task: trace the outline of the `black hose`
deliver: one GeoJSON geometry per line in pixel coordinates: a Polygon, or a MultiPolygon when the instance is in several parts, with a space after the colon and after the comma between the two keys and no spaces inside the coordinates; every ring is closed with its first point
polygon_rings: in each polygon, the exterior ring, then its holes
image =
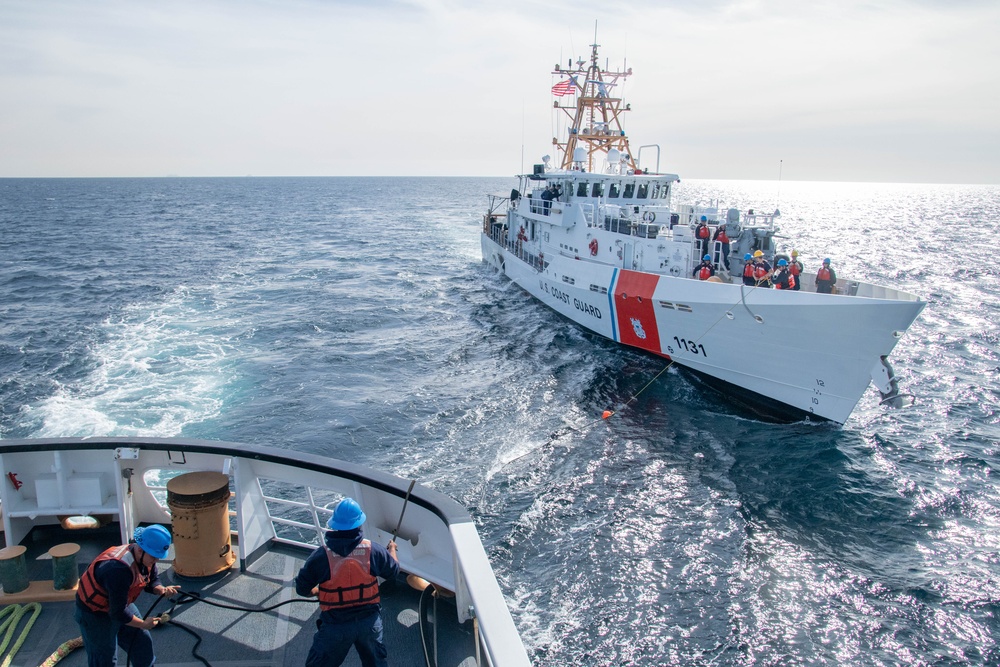
{"type": "MultiPolygon", "coordinates": [[[[177,606],[183,604],[188,604],[192,602],[203,602],[212,606],[233,610],[253,613],[270,611],[279,607],[296,602],[307,602],[315,604],[315,599],[309,598],[295,598],[265,607],[251,607],[225,604],[211,601],[194,592],[179,591],[178,597],[172,600],[172,604],[167,613],[172,616],[177,606]]],[[[199,633],[187,626],[175,620],[171,619],[169,623],[176,626],[180,629],[193,636],[196,640],[191,652],[194,657],[207,667],[212,667],[210,662],[196,651],[203,640],[199,633]]],[[[146,619],[164,596],[160,594],[143,617],[144,621],[146,619]]],[[[130,655],[135,636],[134,634],[127,650],[127,658],[126,667],[131,667],[130,655]]]]}

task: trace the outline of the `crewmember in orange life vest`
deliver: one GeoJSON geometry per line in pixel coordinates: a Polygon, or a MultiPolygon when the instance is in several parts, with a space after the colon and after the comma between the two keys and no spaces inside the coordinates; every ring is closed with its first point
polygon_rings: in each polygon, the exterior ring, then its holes
{"type": "Polygon", "coordinates": [[[156,565],[157,561],[166,557],[171,541],[171,532],[159,525],[137,528],[134,533],[134,543],[109,548],[97,557],[80,579],[76,597],[75,619],[80,627],[89,667],[113,667],[117,660],[116,641],[127,653],[131,664],[137,667],[150,667],[155,661],[149,630],[159,623],[159,617],[142,619],[134,602],[144,590],[159,595],[173,596],[179,589],[176,585],[164,586],[160,582],[156,565]]]}
{"type": "Polygon", "coordinates": [[[715,275],[715,271],[711,261],[711,256],[707,254],[703,256],[703,261],[693,269],[693,276],[697,277],[700,280],[706,280],[715,275]]]}
{"type": "Polygon", "coordinates": [[[803,265],[798,259],[798,252],[794,248],[791,252],[791,261],[789,264],[789,271],[795,279],[795,284],[792,289],[796,291],[800,291],[801,281],[799,277],[804,269],[803,265]]]}
{"type": "Polygon", "coordinates": [[[815,281],[818,293],[833,293],[834,287],[837,281],[836,274],[830,265],[831,261],[829,258],[824,258],[822,267],[817,272],[815,281]]]}
{"type": "Polygon", "coordinates": [[[702,255],[705,255],[709,253],[710,230],[707,224],[707,216],[702,215],[698,226],[695,228],[695,236],[699,243],[702,255]]]}
{"type": "Polygon", "coordinates": [[[727,234],[726,227],[726,223],[722,221],[717,228],[712,240],[717,241],[721,244],[721,257],[727,272],[730,271],[729,255],[730,249],[730,240],[727,234]]]}
{"type": "Polygon", "coordinates": [[[770,265],[764,258],[762,251],[758,250],[753,253],[753,270],[754,284],[759,287],[771,287],[769,280],[771,275],[772,269],[770,265]]]}
{"type": "Polygon", "coordinates": [[[788,261],[783,258],[778,260],[777,265],[777,269],[774,273],[771,279],[775,289],[794,290],[796,282],[795,278],[790,272],[788,261]]]}
{"type": "Polygon", "coordinates": [[[747,252],[744,256],[743,280],[743,284],[751,287],[756,286],[756,281],[754,277],[754,265],[752,259],[752,255],[747,252]]]}
{"type": "Polygon", "coordinates": [[[296,592],[302,596],[318,595],[321,612],[317,624],[317,631],[306,660],[306,667],[334,667],[342,664],[353,644],[364,667],[387,666],[387,651],[384,643],[378,577],[394,579],[399,571],[399,567],[395,542],[390,542],[386,548],[363,538],[362,529],[366,516],[356,501],[346,497],[336,507],[327,525],[330,530],[325,533],[325,545],[318,548],[309,556],[295,579],[296,592]]]}
{"type": "Polygon", "coordinates": [[[516,248],[519,253],[522,247],[522,243],[528,240],[525,230],[523,226],[521,226],[518,231],[516,243],[516,248]]]}

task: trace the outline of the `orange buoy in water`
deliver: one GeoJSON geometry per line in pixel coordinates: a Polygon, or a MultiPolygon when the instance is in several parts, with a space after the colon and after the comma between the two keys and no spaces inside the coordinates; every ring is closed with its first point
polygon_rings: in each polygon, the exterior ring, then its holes
{"type": "Polygon", "coordinates": [[[613,411],[609,410],[605,410],[602,415],[602,419],[607,419],[611,417],[614,413],[613,411]]]}

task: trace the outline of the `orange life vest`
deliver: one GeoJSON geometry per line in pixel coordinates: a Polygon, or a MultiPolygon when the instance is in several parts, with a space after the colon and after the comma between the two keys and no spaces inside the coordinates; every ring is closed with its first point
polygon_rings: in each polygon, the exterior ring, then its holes
{"type": "Polygon", "coordinates": [[[784,289],[793,290],[795,286],[796,282],[795,276],[788,272],[787,279],[787,287],[783,287],[781,280],[774,282],[774,287],[777,289],[784,289]]]}
{"type": "Polygon", "coordinates": [[[731,243],[725,231],[723,230],[718,230],[716,241],[723,243],[731,243]]]}
{"type": "Polygon", "coordinates": [[[792,276],[797,276],[801,273],[802,269],[801,263],[797,261],[793,261],[789,266],[789,269],[792,276]]]}
{"type": "Polygon", "coordinates": [[[754,264],[751,262],[746,262],[744,266],[743,277],[751,278],[754,277],[754,264]]]}
{"type": "Polygon", "coordinates": [[[697,237],[701,239],[707,239],[710,235],[709,230],[707,226],[702,224],[697,227],[697,237]]]}
{"type": "Polygon", "coordinates": [[[380,596],[377,578],[371,574],[370,567],[371,544],[369,540],[362,540],[348,556],[342,557],[325,547],[331,573],[330,578],[318,586],[318,597],[321,610],[342,609],[380,603],[380,596]]]}
{"type": "Polygon", "coordinates": [[[760,263],[753,263],[753,277],[759,282],[764,280],[767,276],[769,271],[766,265],[762,262],[760,263]]]}
{"type": "Polygon", "coordinates": [[[110,560],[116,560],[129,566],[132,570],[133,578],[127,596],[128,603],[133,603],[149,583],[149,574],[143,574],[140,570],[129,544],[113,547],[106,550],[96,558],[80,579],[76,597],[91,611],[109,613],[109,595],[105,588],[98,583],[95,576],[96,567],[101,563],[110,560]]]}
{"type": "Polygon", "coordinates": [[[831,276],[830,270],[825,266],[819,269],[816,276],[817,280],[830,280],[831,276]]]}
{"type": "Polygon", "coordinates": [[[702,266],[698,273],[698,278],[701,280],[706,280],[713,275],[710,267],[706,266],[702,266]]]}

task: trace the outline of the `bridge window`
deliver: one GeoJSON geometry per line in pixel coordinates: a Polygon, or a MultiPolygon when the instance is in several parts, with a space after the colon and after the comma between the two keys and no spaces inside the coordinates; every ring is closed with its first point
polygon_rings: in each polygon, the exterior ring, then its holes
{"type": "Polygon", "coordinates": [[[668,184],[663,186],[661,190],[660,196],[665,199],[669,198],[669,196],[670,188],[668,184]]]}
{"type": "Polygon", "coordinates": [[[633,183],[626,183],[624,189],[623,198],[632,198],[634,194],[635,184],[633,183]]]}
{"type": "Polygon", "coordinates": [[[646,199],[648,192],[648,183],[641,183],[638,188],[637,198],[642,199],[646,199]]]}
{"type": "Polygon", "coordinates": [[[620,194],[621,187],[619,183],[611,183],[609,187],[609,195],[608,193],[609,198],[618,198],[620,194]]]}
{"type": "Polygon", "coordinates": [[[591,197],[599,197],[603,196],[604,192],[604,186],[603,182],[594,182],[591,193],[591,197]]]}
{"type": "Polygon", "coordinates": [[[588,182],[579,182],[576,195],[578,197],[587,197],[588,193],[588,182]]]}
{"type": "Polygon", "coordinates": [[[659,197],[660,183],[654,182],[651,189],[650,196],[651,199],[655,199],[659,197]]]}

